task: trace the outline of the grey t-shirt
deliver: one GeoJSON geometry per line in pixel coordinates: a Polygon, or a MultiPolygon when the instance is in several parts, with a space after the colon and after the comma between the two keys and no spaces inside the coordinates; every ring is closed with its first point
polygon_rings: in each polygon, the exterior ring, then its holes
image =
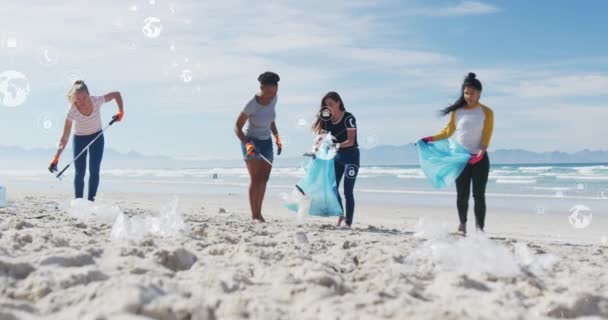
{"type": "Polygon", "coordinates": [[[276,116],[275,108],[277,101],[277,96],[275,96],[269,104],[265,106],[259,104],[255,95],[245,106],[242,112],[249,116],[247,124],[244,132],[246,136],[260,140],[265,140],[270,139],[272,135],[271,130],[271,123],[275,120],[276,116]]]}

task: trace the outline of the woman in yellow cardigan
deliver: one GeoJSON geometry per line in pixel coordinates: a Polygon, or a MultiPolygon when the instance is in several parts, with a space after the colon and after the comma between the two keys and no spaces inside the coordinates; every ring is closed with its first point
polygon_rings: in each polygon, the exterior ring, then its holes
{"type": "Polygon", "coordinates": [[[444,130],[433,136],[423,138],[425,143],[446,139],[453,136],[455,140],[464,146],[471,154],[471,158],[468,164],[456,181],[457,195],[457,206],[460,222],[458,232],[466,234],[467,214],[472,182],[473,188],[474,208],[477,230],[483,231],[485,226],[486,207],[485,194],[489,174],[490,164],[487,152],[492,136],[494,119],[492,110],[479,102],[482,89],[482,85],[474,73],[469,73],[464,80],[461,89],[461,97],[454,103],[441,111],[442,116],[450,114],[450,120],[444,130]]]}

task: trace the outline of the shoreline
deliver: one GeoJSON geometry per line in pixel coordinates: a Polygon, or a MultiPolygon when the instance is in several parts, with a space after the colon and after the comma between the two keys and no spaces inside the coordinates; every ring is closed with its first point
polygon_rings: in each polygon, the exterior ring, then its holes
{"type": "MultiPolygon", "coordinates": [[[[549,242],[569,242],[573,244],[596,245],[601,244],[603,237],[608,237],[608,215],[594,214],[588,227],[579,229],[570,224],[568,212],[539,214],[531,211],[496,209],[489,208],[486,218],[486,234],[491,237],[535,240],[549,242]]],[[[451,231],[455,231],[458,224],[458,215],[455,207],[440,206],[436,204],[414,205],[405,206],[401,203],[393,203],[379,199],[374,202],[357,201],[354,219],[354,225],[360,228],[366,225],[378,226],[413,233],[417,224],[423,219],[439,224],[446,224],[451,231]]],[[[217,207],[242,214],[245,221],[249,216],[248,197],[242,190],[240,193],[217,194],[201,194],[130,192],[100,192],[98,199],[108,204],[132,206],[129,199],[137,199],[136,204],[145,208],[152,209],[159,206],[173,197],[178,197],[182,206],[189,208],[210,204],[217,207]]],[[[23,189],[12,189],[7,195],[7,202],[20,201],[29,197],[38,198],[43,197],[66,204],[73,196],[64,190],[35,191],[25,188],[23,189]]],[[[272,192],[264,201],[263,214],[275,219],[296,219],[296,215],[285,207],[278,194],[272,192]]],[[[471,198],[468,219],[468,233],[474,233],[473,201],[471,198]]],[[[310,217],[307,221],[318,221],[324,224],[334,224],[336,219],[310,217]]]]}

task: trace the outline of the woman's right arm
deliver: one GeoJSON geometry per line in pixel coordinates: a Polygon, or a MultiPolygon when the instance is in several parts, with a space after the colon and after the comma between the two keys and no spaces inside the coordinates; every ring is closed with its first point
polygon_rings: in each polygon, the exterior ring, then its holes
{"type": "Polygon", "coordinates": [[[66,118],[65,122],[64,127],[63,133],[59,143],[58,148],[56,155],[56,158],[59,158],[66,146],[69,140],[69,136],[71,131],[72,125],[72,121],[66,118]]]}
{"type": "Polygon", "coordinates": [[[433,136],[432,137],[432,141],[436,141],[446,139],[452,136],[452,135],[455,131],[456,128],[455,123],[455,112],[451,112],[450,116],[450,120],[444,129],[439,133],[433,136]]]}
{"type": "Polygon", "coordinates": [[[246,122],[247,122],[248,118],[247,114],[241,112],[238,118],[237,119],[236,124],[234,129],[235,133],[238,138],[242,143],[246,143],[248,139],[247,138],[244,133],[242,129],[246,122]]]}
{"type": "Polygon", "coordinates": [[[64,129],[61,139],[58,146],[58,149],[53,159],[50,164],[49,163],[48,170],[52,173],[58,171],[57,167],[58,165],[59,159],[68,142],[72,126],[72,120],[66,118],[65,122],[64,129]]]}

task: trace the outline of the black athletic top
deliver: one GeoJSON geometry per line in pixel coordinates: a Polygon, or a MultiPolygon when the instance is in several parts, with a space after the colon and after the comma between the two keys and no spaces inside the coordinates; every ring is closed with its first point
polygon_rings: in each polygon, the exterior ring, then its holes
{"type": "MultiPolygon", "coordinates": [[[[321,114],[322,124],[322,129],[326,131],[331,133],[332,136],[336,138],[338,143],[342,143],[349,139],[348,138],[347,129],[357,129],[355,116],[348,112],[345,112],[341,120],[336,123],[332,121],[331,117],[324,117],[322,112],[321,114]]],[[[345,148],[341,148],[340,150],[347,150],[351,149],[358,148],[358,143],[356,133],[355,134],[355,141],[353,145],[349,147],[345,148]]]]}

